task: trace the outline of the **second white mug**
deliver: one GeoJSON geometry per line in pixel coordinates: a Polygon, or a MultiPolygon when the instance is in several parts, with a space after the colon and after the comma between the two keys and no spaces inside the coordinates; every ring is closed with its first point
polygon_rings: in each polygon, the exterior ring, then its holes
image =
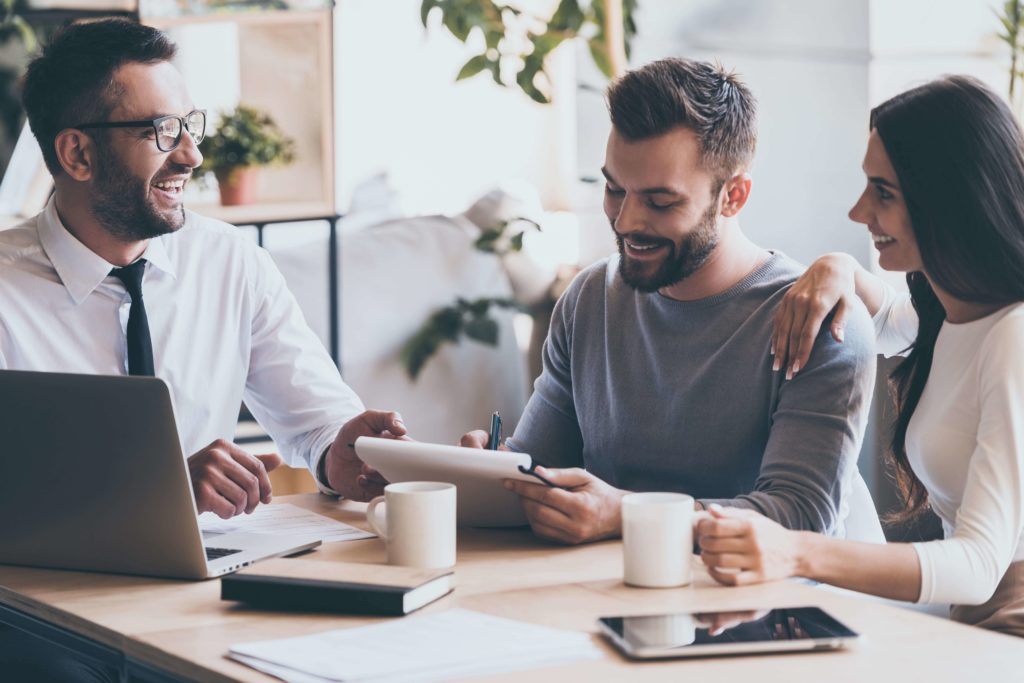
{"type": "Polygon", "coordinates": [[[692,580],[692,562],[694,499],[689,495],[678,493],[632,493],[623,497],[622,504],[624,579],[626,584],[642,587],[675,587],[689,584],[692,580]]]}
{"type": "Polygon", "coordinates": [[[456,488],[453,484],[440,482],[403,482],[386,485],[383,495],[372,500],[367,509],[367,522],[386,543],[388,564],[422,568],[449,568],[456,562],[456,488]],[[378,509],[382,504],[384,508],[384,515],[378,509]]]}

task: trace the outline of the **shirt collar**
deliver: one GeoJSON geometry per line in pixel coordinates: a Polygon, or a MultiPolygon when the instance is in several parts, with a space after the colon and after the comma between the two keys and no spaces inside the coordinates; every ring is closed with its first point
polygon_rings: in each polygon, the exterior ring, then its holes
{"type": "MultiPolygon", "coordinates": [[[[76,304],[82,303],[110,273],[111,269],[115,267],[78,240],[63,224],[57,212],[55,198],[51,196],[41,216],[38,229],[42,246],[65,287],[76,304]]],[[[176,273],[164,243],[166,235],[150,240],[142,257],[155,267],[175,278],[176,273]]]]}

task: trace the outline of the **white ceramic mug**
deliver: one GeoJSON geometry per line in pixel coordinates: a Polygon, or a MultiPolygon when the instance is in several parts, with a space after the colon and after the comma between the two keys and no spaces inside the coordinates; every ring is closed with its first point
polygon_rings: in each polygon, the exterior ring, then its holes
{"type": "Polygon", "coordinates": [[[405,482],[388,484],[383,495],[372,500],[367,509],[367,522],[386,543],[388,564],[422,568],[446,568],[454,565],[456,557],[456,488],[454,484],[438,482],[405,482]],[[383,516],[377,508],[384,505],[383,516]]]}
{"type": "Polygon", "coordinates": [[[692,582],[692,562],[694,499],[689,495],[677,493],[631,493],[622,498],[624,582],[632,586],[661,588],[683,586],[692,582]]]}

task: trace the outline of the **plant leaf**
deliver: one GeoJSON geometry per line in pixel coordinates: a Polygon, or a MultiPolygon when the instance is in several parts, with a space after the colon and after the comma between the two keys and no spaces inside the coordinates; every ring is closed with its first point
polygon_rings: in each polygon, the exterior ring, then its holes
{"type": "Polygon", "coordinates": [[[520,232],[513,236],[510,241],[510,250],[516,252],[522,251],[523,245],[523,241],[525,232],[520,232]]]}
{"type": "Polygon", "coordinates": [[[507,87],[501,78],[500,63],[500,58],[491,62],[489,66],[492,76],[492,78],[495,83],[504,87],[507,87]]]}
{"type": "Polygon", "coordinates": [[[453,307],[446,307],[437,312],[431,317],[430,322],[432,329],[441,339],[445,339],[451,341],[456,341],[462,330],[463,325],[461,312],[453,307]]]}
{"type": "Polygon", "coordinates": [[[488,49],[497,50],[500,42],[504,36],[504,27],[503,25],[498,28],[493,28],[484,32],[485,44],[488,49]]]}
{"type": "Polygon", "coordinates": [[[497,322],[493,319],[488,317],[478,317],[469,321],[465,326],[465,330],[466,336],[479,342],[492,346],[496,346],[498,341],[498,334],[499,330],[497,322]]]}
{"type": "Polygon", "coordinates": [[[534,82],[539,73],[543,73],[542,61],[533,58],[537,55],[530,54],[526,59],[522,70],[517,74],[516,81],[520,88],[535,101],[542,104],[547,104],[551,102],[548,96],[539,89],[534,82]]]}
{"type": "Polygon", "coordinates": [[[421,21],[424,27],[427,28],[429,15],[432,9],[440,4],[438,0],[423,0],[420,10],[421,21]]]}
{"type": "MultiPolygon", "coordinates": [[[[585,16],[577,0],[561,0],[557,8],[548,23],[548,31],[565,31],[574,33],[578,32],[584,22],[585,16]]],[[[595,2],[603,2],[603,0],[592,0],[595,2]]]]}
{"type": "Polygon", "coordinates": [[[22,42],[27,53],[35,53],[38,43],[35,31],[29,23],[22,17],[18,15],[10,15],[10,23],[15,27],[19,34],[22,42]]]}
{"type": "Polygon", "coordinates": [[[488,61],[485,55],[481,54],[473,57],[464,65],[456,77],[456,81],[460,81],[475,76],[488,67],[488,61]]]}
{"type": "Polygon", "coordinates": [[[502,230],[489,230],[491,229],[483,231],[474,243],[474,247],[479,250],[484,252],[493,253],[496,248],[496,243],[500,238],[502,234],[502,230]]]}
{"type": "Polygon", "coordinates": [[[609,79],[613,77],[611,62],[607,52],[607,47],[604,41],[596,36],[587,41],[587,44],[592,58],[595,64],[604,76],[609,79]]]}
{"type": "Polygon", "coordinates": [[[467,304],[466,309],[475,317],[480,317],[486,314],[491,304],[492,299],[485,298],[481,298],[467,304]]]}

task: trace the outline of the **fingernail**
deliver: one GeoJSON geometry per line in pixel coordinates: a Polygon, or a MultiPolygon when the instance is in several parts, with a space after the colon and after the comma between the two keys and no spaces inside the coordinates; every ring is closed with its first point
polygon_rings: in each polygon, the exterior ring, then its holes
{"type": "Polygon", "coordinates": [[[776,357],[773,362],[772,368],[773,372],[778,372],[780,369],[781,365],[781,361],[782,360],[777,357],[776,357]]]}
{"type": "Polygon", "coordinates": [[[785,380],[791,380],[793,375],[793,369],[791,365],[787,370],[785,376],[785,380]]]}
{"type": "Polygon", "coordinates": [[[796,374],[800,370],[801,366],[800,362],[796,361],[793,365],[792,370],[792,374],[796,374]]]}
{"type": "Polygon", "coordinates": [[[773,342],[770,346],[770,355],[774,356],[775,354],[775,347],[773,342]]]}
{"type": "Polygon", "coordinates": [[[838,327],[836,330],[836,337],[839,342],[843,342],[844,340],[844,331],[842,327],[838,327]]]}
{"type": "Polygon", "coordinates": [[[720,511],[723,509],[721,505],[717,503],[711,503],[708,507],[709,510],[720,511]]]}

